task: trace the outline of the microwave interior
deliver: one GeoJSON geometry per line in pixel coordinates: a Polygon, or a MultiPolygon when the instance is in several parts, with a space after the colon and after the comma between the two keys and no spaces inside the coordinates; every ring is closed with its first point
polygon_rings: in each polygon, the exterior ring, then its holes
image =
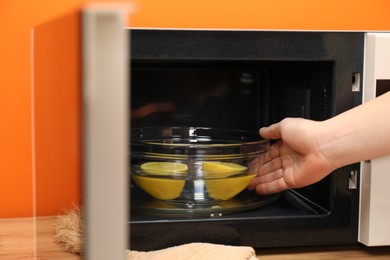
{"type": "MultiPolygon", "coordinates": [[[[222,32],[221,39],[206,32],[175,32],[141,31],[132,32],[132,58],[130,64],[131,86],[131,128],[179,126],[242,130],[256,132],[262,127],[278,122],[287,117],[300,117],[319,121],[327,119],[347,108],[360,103],[361,94],[351,91],[351,87],[359,81],[362,74],[362,34],[336,33],[256,33],[247,35],[243,32],[222,32]],[[217,57],[209,52],[210,44],[207,40],[214,37],[212,49],[217,49],[219,44],[226,48],[223,37],[234,36],[238,33],[250,42],[232,46],[230,52],[226,50],[217,57]],[[194,44],[187,43],[188,50],[179,49],[188,34],[189,38],[200,37],[194,44]],[[310,47],[294,49],[300,41],[310,47]],[[272,44],[270,38],[277,42],[283,41],[287,45],[272,44]],[[340,46],[350,52],[344,54],[340,46]]],[[[160,207],[159,201],[149,197],[131,181],[130,248],[138,250],[153,250],[190,242],[206,242],[265,247],[355,243],[357,239],[357,215],[358,187],[350,187],[350,173],[358,171],[358,165],[352,165],[336,171],[318,183],[302,188],[262,197],[246,190],[237,196],[259,196],[265,203],[252,206],[239,205],[237,210],[221,214],[194,215],[186,212],[170,216],[169,211],[147,210],[154,205],[160,207]]]]}

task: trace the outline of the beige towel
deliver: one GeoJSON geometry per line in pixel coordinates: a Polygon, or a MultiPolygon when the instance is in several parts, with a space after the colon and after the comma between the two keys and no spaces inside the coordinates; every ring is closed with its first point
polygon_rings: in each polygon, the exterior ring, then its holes
{"type": "MultiPolygon", "coordinates": [[[[207,243],[191,243],[154,251],[146,252],[132,251],[128,251],[128,259],[135,260],[218,260],[255,260],[256,258],[254,248],[246,246],[232,246],[207,243]]],[[[81,209],[76,208],[64,215],[59,215],[56,225],[55,237],[58,242],[63,245],[68,252],[83,255],[83,239],[82,218],[81,209]]]]}
{"type": "Polygon", "coordinates": [[[146,252],[133,251],[129,251],[128,256],[128,260],[196,260],[257,260],[257,258],[254,250],[252,247],[242,246],[231,246],[215,244],[205,243],[191,243],[182,245],[154,251],[146,252]]]}

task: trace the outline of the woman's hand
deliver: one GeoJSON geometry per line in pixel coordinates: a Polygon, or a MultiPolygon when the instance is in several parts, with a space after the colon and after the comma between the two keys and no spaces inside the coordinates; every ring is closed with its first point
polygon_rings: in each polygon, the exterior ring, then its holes
{"type": "Polygon", "coordinates": [[[260,167],[256,177],[252,180],[248,187],[251,190],[255,189],[258,194],[268,194],[280,192],[292,188],[297,188],[312,184],[322,179],[333,170],[331,165],[323,154],[318,143],[318,137],[321,136],[321,122],[317,122],[309,120],[297,118],[287,118],[278,123],[261,129],[259,134],[266,139],[275,139],[277,140],[266,153],[263,160],[263,165],[260,167]]]}
{"type": "Polygon", "coordinates": [[[299,188],[319,181],[332,171],[342,166],[390,154],[390,120],[387,112],[390,108],[390,91],[379,97],[322,122],[318,122],[305,119],[293,118],[287,118],[276,124],[260,129],[260,133],[264,138],[277,140],[266,153],[262,165],[258,171],[257,175],[247,188],[254,189],[261,194],[277,193],[290,188],[299,188]]]}

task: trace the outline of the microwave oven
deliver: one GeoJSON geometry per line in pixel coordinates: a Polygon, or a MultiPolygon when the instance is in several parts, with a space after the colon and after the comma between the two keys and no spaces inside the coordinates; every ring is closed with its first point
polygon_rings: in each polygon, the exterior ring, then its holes
{"type": "MultiPolygon", "coordinates": [[[[81,104],[81,137],[83,184],[82,190],[86,224],[86,248],[88,257],[121,258],[123,247],[138,250],[152,250],[197,241],[251,246],[255,248],[273,247],[334,245],[362,243],[368,246],[390,245],[390,225],[388,221],[390,214],[387,184],[390,180],[390,157],[379,158],[346,166],[336,170],[319,183],[300,189],[287,191],[267,198],[269,203],[247,210],[198,216],[151,214],[142,210],[144,205],[137,199],[146,196],[133,184],[129,175],[130,132],[132,127],[163,126],[202,126],[253,131],[287,117],[302,117],[315,120],[325,120],[376,97],[390,89],[390,34],[385,32],[226,30],[137,29],[124,27],[122,13],[115,10],[87,9],[82,14],[81,46],[80,53],[82,63],[79,96],[71,97],[81,104]],[[174,104],[169,109],[138,116],[136,110],[150,103],[174,104]]],[[[55,79],[46,75],[44,70],[54,57],[34,52],[34,90],[36,96],[55,79]]],[[[48,50],[46,36],[54,32],[43,27],[37,28],[34,35],[34,48],[48,50]]],[[[36,133],[43,130],[44,121],[36,120],[36,133]]],[[[48,111],[43,107],[35,111],[36,117],[48,111]]],[[[35,105],[39,107],[42,100],[35,98],[35,105]]]]}
{"type": "MultiPolygon", "coordinates": [[[[300,117],[315,120],[325,120],[356,106],[369,99],[368,95],[378,95],[389,90],[390,85],[387,77],[383,75],[372,78],[372,74],[379,73],[378,62],[384,54],[378,54],[380,41],[389,41],[389,34],[357,32],[303,32],[191,30],[152,30],[130,29],[130,33],[131,123],[131,127],[200,126],[227,129],[236,129],[257,132],[260,127],[275,123],[286,117],[300,117]],[[166,104],[172,104],[172,109],[157,109],[138,117],[139,110],[151,104],[166,104]]],[[[239,245],[249,245],[255,248],[352,244],[360,241],[369,245],[384,245],[389,238],[385,230],[388,225],[382,220],[377,231],[372,231],[378,220],[371,216],[367,219],[366,210],[375,211],[378,202],[371,195],[386,192],[385,188],[372,187],[366,190],[365,185],[369,182],[374,183],[377,176],[386,177],[386,163],[373,160],[340,168],[318,183],[304,188],[282,192],[278,198],[260,198],[272,201],[253,209],[247,210],[242,201],[238,207],[244,209],[235,213],[216,212],[198,216],[190,210],[177,216],[180,206],[158,202],[153,199],[140,199],[144,194],[132,184],[130,204],[130,245],[137,250],[154,250],[188,242],[209,242],[239,245]]],[[[384,217],[383,213],[374,216],[384,217]]]]}

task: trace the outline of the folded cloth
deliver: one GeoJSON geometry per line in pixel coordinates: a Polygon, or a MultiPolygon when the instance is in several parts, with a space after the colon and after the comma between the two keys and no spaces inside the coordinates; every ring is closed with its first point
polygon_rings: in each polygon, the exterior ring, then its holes
{"type": "Polygon", "coordinates": [[[128,253],[128,260],[189,260],[255,260],[257,259],[255,251],[252,247],[244,246],[232,246],[216,244],[206,243],[190,243],[182,245],[171,247],[164,249],[153,251],[146,252],[130,250],[128,253]]]}

